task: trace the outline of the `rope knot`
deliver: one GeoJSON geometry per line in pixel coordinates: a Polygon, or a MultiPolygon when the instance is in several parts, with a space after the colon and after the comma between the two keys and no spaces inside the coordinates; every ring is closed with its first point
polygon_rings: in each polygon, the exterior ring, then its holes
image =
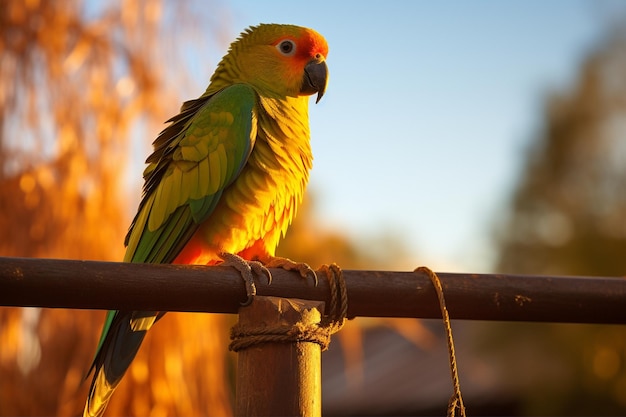
{"type": "Polygon", "coordinates": [[[231,330],[231,342],[229,349],[236,352],[246,349],[252,346],[264,343],[287,343],[310,342],[319,344],[323,350],[327,349],[330,342],[330,335],[323,328],[318,325],[306,325],[300,322],[290,326],[270,326],[262,328],[258,326],[252,327],[239,324],[235,325],[231,330]]]}
{"type": "Polygon", "coordinates": [[[231,342],[229,346],[230,350],[237,352],[262,343],[286,343],[309,342],[320,344],[322,351],[327,350],[331,340],[331,336],[342,328],[346,320],[347,314],[347,290],[341,269],[335,264],[323,265],[320,269],[327,275],[330,289],[330,300],[325,316],[318,320],[310,319],[299,321],[291,325],[278,325],[262,326],[257,324],[249,325],[238,323],[231,328],[231,342]]]}

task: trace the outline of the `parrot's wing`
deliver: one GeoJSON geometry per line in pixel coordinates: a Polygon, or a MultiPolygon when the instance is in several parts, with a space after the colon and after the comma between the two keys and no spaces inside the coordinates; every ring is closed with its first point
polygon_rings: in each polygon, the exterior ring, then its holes
{"type": "Polygon", "coordinates": [[[169,263],[173,261],[197,229],[199,225],[215,208],[225,188],[235,180],[246,163],[254,144],[256,133],[256,122],[255,109],[256,93],[248,86],[238,84],[227,88],[206,99],[201,98],[195,101],[185,103],[180,115],[172,119],[172,124],[162,132],[155,142],[155,151],[146,161],[150,163],[144,174],[146,179],[143,198],[126,240],[127,246],[125,262],[169,263]]]}
{"type": "MultiPolygon", "coordinates": [[[[143,197],[126,239],[127,249],[125,262],[167,263],[172,262],[197,229],[200,223],[209,216],[217,204],[224,189],[236,179],[248,160],[256,136],[255,93],[250,87],[239,84],[224,89],[214,95],[187,102],[183,106],[180,114],[169,120],[171,124],[162,132],[154,143],[155,151],[146,161],[150,164],[144,173],[145,181],[143,197]]],[[[85,411],[85,415],[98,415],[103,412],[110,396],[134,358],[147,331],[164,313],[140,311],[109,311],[103,329],[91,370],[96,370],[85,411]]]]}

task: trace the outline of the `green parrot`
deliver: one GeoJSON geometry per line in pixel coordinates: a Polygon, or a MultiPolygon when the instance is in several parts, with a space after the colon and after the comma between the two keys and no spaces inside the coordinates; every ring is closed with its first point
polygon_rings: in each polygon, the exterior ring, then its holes
{"type": "MultiPolygon", "coordinates": [[[[325,61],[328,51],[327,41],[312,29],[291,25],[261,24],[246,30],[233,42],[212,76],[207,90],[197,99],[184,102],[179,114],[168,120],[169,124],[154,141],[154,152],[147,158],[142,199],[125,241],[127,247],[124,262],[216,265],[220,263],[236,267],[244,275],[249,296],[254,294],[252,271],[269,274],[267,267],[278,267],[297,270],[304,276],[311,272],[309,266],[274,256],[277,245],[293,219],[302,200],[312,164],[308,118],[308,97],[316,92],[318,102],[326,90],[328,72],[325,61]]],[[[91,370],[94,374],[84,412],[85,416],[102,416],[113,393],[135,356],[147,331],[165,313],[154,311],[110,311],[107,315],[91,370]]]]}

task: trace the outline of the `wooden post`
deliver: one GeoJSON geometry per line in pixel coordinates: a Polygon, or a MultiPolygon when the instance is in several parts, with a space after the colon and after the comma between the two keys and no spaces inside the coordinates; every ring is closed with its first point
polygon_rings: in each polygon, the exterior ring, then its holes
{"type": "MultiPolygon", "coordinates": [[[[275,342],[271,341],[253,345],[238,352],[238,365],[236,377],[236,400],[235,413],[239,416],[301,416],[316,417],[321,416],[321,346],[314,342],[275,342]]],[[[325,303],[316,301],[257,296],[250,305],[240,309],[238,327],[246,329],[253,333],[261,333],[268,328],[318,325],[325,303]]]]}

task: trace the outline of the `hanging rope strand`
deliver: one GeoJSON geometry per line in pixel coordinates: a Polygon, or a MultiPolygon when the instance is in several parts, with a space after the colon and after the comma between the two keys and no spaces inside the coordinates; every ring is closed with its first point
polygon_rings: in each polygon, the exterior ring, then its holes
{"type": "Polygon", "coordinates": [[[452,332],[451,324],[447,308],[445,302],[444,294],[440,279],[432,270],[425,266],[417,267],[414,272],[426,274],[430,279],[436,291],[442,315],[446,335],[449,357],[450,366],[453,388],[453,394],[449,401],[447,413],[448,417],[456,416],[456,410],[459,410],[459,415],[465,417],[466,413],[461,393],[454,343],[452,332]]]}

